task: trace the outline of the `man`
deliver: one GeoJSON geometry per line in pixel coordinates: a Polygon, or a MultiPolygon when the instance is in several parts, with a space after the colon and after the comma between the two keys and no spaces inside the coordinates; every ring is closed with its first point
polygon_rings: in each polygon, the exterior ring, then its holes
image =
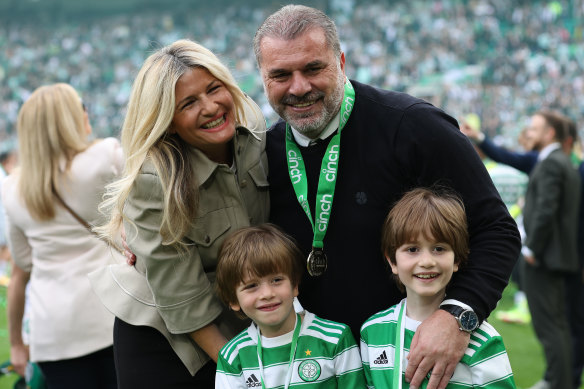
{"type": "Polygon", "coordinates": [[[422,323],[412,344],[406,376],[412,389],[419,387],[426,374],[432,369],[428,388],[444,388],[469,342],[469,323],[455,320],[454,315],[473,315],[471,307],[481,321],[486,318],[499,300],[519,251],[519,235],[485,168],[470,144],[459,131],[455,120],[430,104],[407,95],[377,89],[354,81],[346,82],[344,71],[345,61],[334,23],[320,11],[308,7],[290,5],[269,16],[258,30],[254,39],[254,49],[269,103],[284,121],[278,122],[268,134],[267,150],[270,170],[271,220],[297,239],[302,250],[308,255],[307,266],[309,271],[300,286],[300,301],[308,310],[328,319],[346,322],[356,335],[362,323],[371,315],[398,302],[402,295],[387,280],[388,274],[380,249],[380,233],[382,222],[393,204],[406,191],[414,187],[441,184],[452,186],[463,198],[468,212],[471,250],[469,265],[455,275],[444,307],[422,323]]]}
{"type": "Polygon", "coordinates": [[[525,200],[524,221],[526,240],[522,250],[525,260],[523,264],[524,286],[532,317],[534,329],[543,347],[547,365],[545,378],[533,387],[541,389],[556,388],[572,388],[571,368],[572,364],[570,329],[565,306],[565,274],[577,272],[579,266],[577,248],[578,215],[581,181],[569,158],[561,149],[561,143],[566,137],[564,121],[559,115],[541,110],[532,117],[528,135],[539,154],[537,163],[531,172],[525,200]]]}
{"type": "MultiPolygon", "coordinates": [[[[581,190],[578,218],[578,245],[579,271],[575,273],[565,273],[565,304],[571,332],[572,353],[572,380],[574,388],[580,388],[582,373],[584,366],[584,191],[581,190]]],[[[513,152],[496,145],[482,132],[472,131],[467,124],[463,123],[460,130],[471,139],[476,146],[490,158],[496,161],[516,168],[528,174],[532,171],[538,161],[539,151],[533,149],[531,142],[536,139],[526,139],[528,151],[524,152],[513,152]]],[[[561,117],[566,122],[567,136],[562,142],[562,149],[566,155],[570,155],[573,165],[576,159],[580,181],[584,183],[584,163],[574,157],[573,148],[578,139],[576,123],[568,117],[561,117]]],[[[547,376],[538,385],[544,386],[550,381],[547,376]]],[[[517,264],[520,268],[523,266],[522,262],[517,264]]]]}

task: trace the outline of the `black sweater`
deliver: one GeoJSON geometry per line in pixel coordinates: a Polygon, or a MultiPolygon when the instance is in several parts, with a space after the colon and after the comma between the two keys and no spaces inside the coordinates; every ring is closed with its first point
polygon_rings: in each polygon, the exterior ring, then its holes
{"type": "MultiPolygon", "coordinates": [[[[357,338],[360,327],[369,316],[398,302],[402,296],[391,279],[389,267],[381,253],[380,235],[382,224],[392,205],[409,189],[440,183],[452,186],[464,199],[469,225],[471,254],[468,265],[455,274],[447,295],[473,307],[481,320],[486,318],[499,300],[520,250],[519,235],[515,224],[498,194],[484,166],[469,141],[460,132],[455,120],[430,104],[405,94],[381,90],[351,80],[356,92],[355,107],[341,136],[340,160],[335,193],[329,225],[324,241],[324,250],[328,258],[328,269],[322,277],[312,277],[305,273],[300,288],[300,301],[306,309],[324,318],[348,324],[357,338]]],[[[271,211],[270,219],[297,240],[303,253],[309,255],[313,236],[311,225],[296,199],[287,170],[285,155],[285,125],[281,120],[268,132],[267,145],[269,168],[271,211]]],[[[311,147],[300,147],[308,175],[308,197],[313,217],[316,191],[321,163],[328,141],[311,147]]]]}

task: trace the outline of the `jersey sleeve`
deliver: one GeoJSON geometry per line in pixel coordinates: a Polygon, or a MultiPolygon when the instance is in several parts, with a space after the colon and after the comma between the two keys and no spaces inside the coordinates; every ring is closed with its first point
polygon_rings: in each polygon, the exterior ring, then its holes
{"type": "Polygon", "coordinates": [[[371,376],[368,343],[368,333],[366,328],[362,328],[360,334],[360,353],[362,361],[362,365],[366,382],[368,388],[373,388],[373,382],[371,376]]]}
{"type": "Polygon", "coordinates": [[[337,345],[335,356],[335,371],[339,388],[366,388],[366,385],[361,358],[358,347],[352,334],[349,327],[345,327],[337,345]]]}
{"type": "Polygon", "coordinates": [[[215,382],[215,389],[247,389],[247,385],[244,378],[241,366],[238,358],[235,358],[231,365],[220,352],[218,359],[215,382]]]}
{"type": "Polygon", "coordinates": [[[484,331],[482,326],[478,330],[473,333],[469,345],[469,350],[474,350],[473,344],[481,343],[480,347],[475,350],[468,363],[471,368],[473,387],[488,389],[515,389],[516,387],[511,367],[503,341],[499,334],[494,335],[488,331],[484,331]]]}

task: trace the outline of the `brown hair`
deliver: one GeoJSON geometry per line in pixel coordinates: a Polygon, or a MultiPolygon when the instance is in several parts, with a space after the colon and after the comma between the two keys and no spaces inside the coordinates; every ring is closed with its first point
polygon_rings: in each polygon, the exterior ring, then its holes
{"type": "Polygon", "coordinates": [[[553,128],[555,132],[555,140],[561,143],[565,141],[568,136],[570,136],[570,127],[569,119],[559,112],[555,111],[549,110],[544,109],[536,112],[533,116],[537,115],[543,117],[549,127],[553,128]]]}
{"type": "Polygon", "coordinates": [[[223,242],[219,254],[219,261],[216,269],[217,291],[219,297],[226,305],[237,304],[236,289],[247,274],[259,277],[277,273],[282,273],[289,277],[293,287],[298,287],[303,273],[303,257],[294,240],[274,225],[266,223],[258,226],[242,228],[231,235],[223,242]]]}
{"type": "Polygon", "coordinates": [[[465,264],[468,258],[469,248],[469,239],[464,205],[460,197],[453,190],[443,187],[435,187],[431,188],[418,188],[405,193],[401,199],[393,206],[384,223],[382,233],[382,252],[390,260],[392,264],[396,264],[395,254],[397,249],[403,244],[414,241],[422,234],[427,238],[429,233],[437,241],[447,243],[452,247],[455,257],[454,262],[460,266],[465,264]]]}

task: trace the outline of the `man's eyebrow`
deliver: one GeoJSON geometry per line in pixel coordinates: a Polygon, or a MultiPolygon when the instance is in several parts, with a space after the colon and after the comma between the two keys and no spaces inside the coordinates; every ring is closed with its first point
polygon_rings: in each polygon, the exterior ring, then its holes
{"type": "MultiPolygon", "coordinates": [[[[290,70],[286,68],[274,68],[268,70],[268,76],[272,76],[280,74],[284,74],[290,72],[290,70]]],[[[315,67],[323,66],[327,63],[321,60],[315,60],[310,62],[309,62],[304,65],[303,70],[315,67]]]]}

